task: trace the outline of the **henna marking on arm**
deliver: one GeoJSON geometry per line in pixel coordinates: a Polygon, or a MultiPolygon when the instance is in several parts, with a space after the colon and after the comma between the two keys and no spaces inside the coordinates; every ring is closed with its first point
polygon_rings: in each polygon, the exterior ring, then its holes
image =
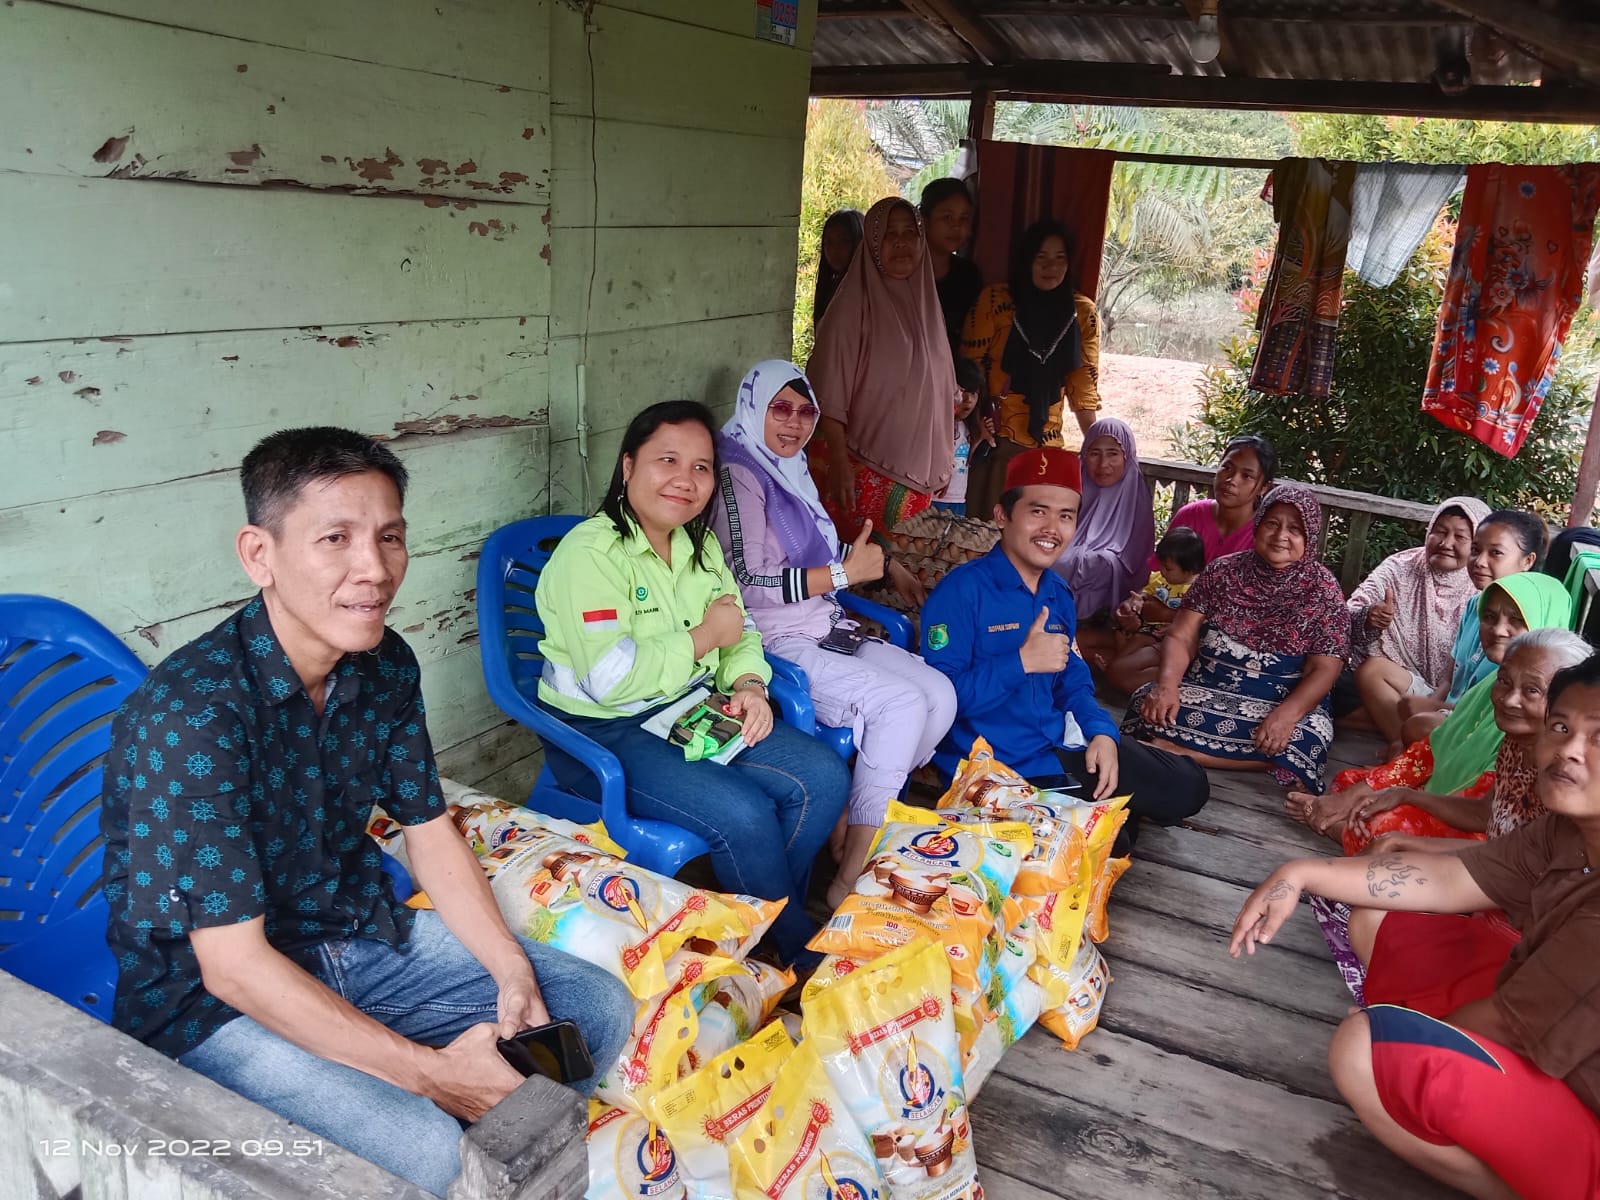
{"type": "Polygon", "coordinates": [[[1402,857],[1390,856],[1374,860],[1367,869],[1367,883],[1369,894],[1375,898],[1399,898],[1407,884],[1414,884],[1419,887],[1427,885],[1427,878],[1421,874],[1422,867],[1407,863],[1402,857]]]}
{"type": "Polygon", "coordinates": [[[1297,890],[1288,880],[1279,880],[1268,892],[1265,899],[1268,903],[1272,903],[1291,898],[1296,894],[1297,890]]]}

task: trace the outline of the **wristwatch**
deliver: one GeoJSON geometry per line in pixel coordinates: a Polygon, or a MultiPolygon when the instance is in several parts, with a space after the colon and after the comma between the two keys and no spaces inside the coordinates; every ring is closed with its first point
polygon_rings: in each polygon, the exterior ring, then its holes
{"type": "Polygon", "coordinates": [[[842,590],[848,587],[849,581],[845,568],[841,563],[831,563],[829,567],[831,582],[834,590],[842,590]]]}
{"type": "Polygon", "coordinates": [[[766,685],[760,680],[756,678],[751,678],[737,685],[734,690],[742,690],[752,687],[759,688],[762,692],[764,698],[770,698],[770,694],[766,685]]]}

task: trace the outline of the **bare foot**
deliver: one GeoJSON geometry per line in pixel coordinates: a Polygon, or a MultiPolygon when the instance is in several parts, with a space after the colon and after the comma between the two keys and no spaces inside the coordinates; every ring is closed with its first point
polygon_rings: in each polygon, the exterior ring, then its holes
{"type": "Polygon", "coordinates": [[[826,902],[830,911],[836,911],[852,893],[855,880],[839,877],[829,887],[826,894],[826,902]]]}
{"type": "Polygon", "coordinates": [[[1309,793],[1298,791],[1289,791],[1286,796],[1284,804],[1285,811],[1295,820],[1309,826],[1311,823],[1313,810],[1317,797],[1309,793]]]}

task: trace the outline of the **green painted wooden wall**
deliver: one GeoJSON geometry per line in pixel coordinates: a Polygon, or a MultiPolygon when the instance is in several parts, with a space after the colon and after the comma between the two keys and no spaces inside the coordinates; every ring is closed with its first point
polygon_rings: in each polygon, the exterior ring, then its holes
{"type": "Polygon", "coordinates": [[[788,346],[813,3],[804,4],[797,48],[756,39],[754,0],[615,0],[584,13],[566,0],[12,0],[0,5],[0,526],[0,591],[41,591],[80,604],[151,662],[212,625],[251,591],[231,552],[241,514],[236,465],[257,438],[291,424],[338,423],[391,439],[411,472],[411,569],[392,617],[422,659],[431,726],[446,771],[509,792],[528,787],[535,765],[533,740],[503,721],[481,689],[472,585],[477,548],[489,530],[525,514],[581,510],[608,478],[622,426],[646,402],[695,397],[726,410],[745,367],[788,346]]]}

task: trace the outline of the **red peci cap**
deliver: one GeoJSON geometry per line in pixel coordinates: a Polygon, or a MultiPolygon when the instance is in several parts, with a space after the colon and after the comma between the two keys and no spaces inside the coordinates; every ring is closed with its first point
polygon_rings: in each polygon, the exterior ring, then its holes
{"type": "Polygon", "coordinates": [[[1079,457],[1077,453],[1055,447],[1042,447],[1024,450],[1008,462],[1005,477],[1005,490],[1032,485],[1049,485],[1063,487],[1082,494],[1079,457]]]}

